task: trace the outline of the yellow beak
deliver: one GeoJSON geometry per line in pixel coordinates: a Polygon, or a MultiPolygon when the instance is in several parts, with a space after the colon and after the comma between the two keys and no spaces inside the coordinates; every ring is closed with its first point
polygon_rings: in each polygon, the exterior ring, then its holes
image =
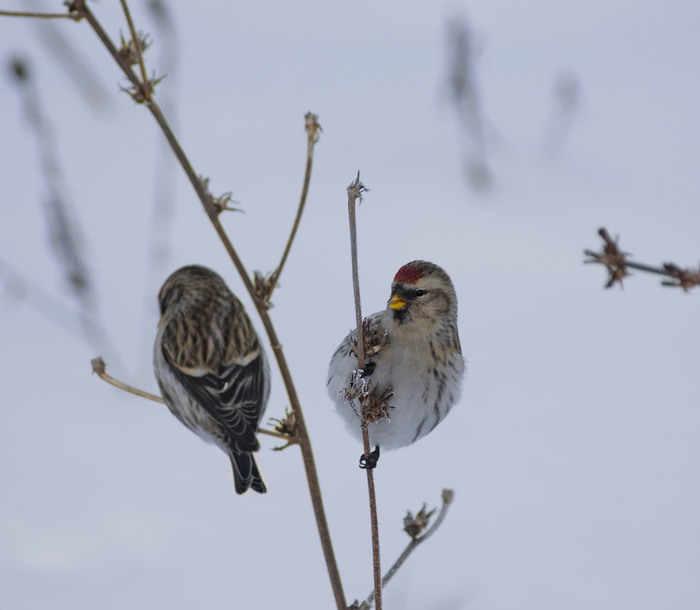
{"type": "Polygon", "coordinates": [[[387,305],[391,308],[396,310],[400,310],[406,306],[406,301],[402,300],[398,295],[394,294],[389,300],[387,305]]]}

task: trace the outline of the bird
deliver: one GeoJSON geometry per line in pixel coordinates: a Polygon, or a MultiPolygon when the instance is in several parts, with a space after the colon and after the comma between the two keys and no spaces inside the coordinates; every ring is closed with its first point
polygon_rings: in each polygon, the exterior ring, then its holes
{"type": "MultiPolygon", "coordinates": [[[[386,309],[367,317],[370,332],[377,339],[378,348],[370,350],[363,370],[358,372],[364,380],[380,390],[389,388],[393,393],[384,416],[367,424],[370,445],[376,447],[369,462],[365,457],[360,459],[361,468],[373,468],[379,456],[379,448],[395,449],[412,444],[432,431],[444,418],[459,399],[466,365],[462,353],[457,323],[457,297],[451,279],[442,268],[431,262],[416,260],[403,265],[395,275],[386,309]]],[[[347,395],[358,366],[355,348],[358,333],[355,329],[346,336],[332,356],[329,366],[327,385],[329,394],[337,410],[356,437],[362,438],[357,401],[347,395]]]]}
{"type": "Polygon", "coordinates": [[[235,491],[241,495],[249,489],[264,494],[267,490],[253,455],[260,447],[256,432],[267,405],[270,389],[269,365],[259,339],[243,306],[217,273],[203,266],[189,265],[174,271],[164,283],[158,295],[161,316],[154,345],[154,372],[163,398],[168,408],[182,424],[206,441],[215,444],[228,454],[232,465],[235,491]]]}

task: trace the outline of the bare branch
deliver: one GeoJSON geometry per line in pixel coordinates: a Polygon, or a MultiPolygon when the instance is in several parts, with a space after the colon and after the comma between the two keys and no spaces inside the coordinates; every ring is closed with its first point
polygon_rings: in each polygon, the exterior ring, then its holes
{"type": "Polygon", "coordinates": [[[296,235],[305,206],[310,182],[313,162],[313,156],[315,145],[318,142],[322,129],[318,120],[318,116],[310,112],[305,115],[305,127],[307,134],[307,159],[304,180],[299,204],[297,214],[279,264],[274,272],[263,283],[262,290],[267,290],[260,295],[268,304],[272,294],[276,286],[296,235]]]}
{"type": "Polygon", "coordinates": [[[357,249],[356,214],[355,207],[356,201],[362,202],[363,194],[369,190],[360,182],[360,172],[358,171],[356,178],[348,187],[348,206],[351,248],[352,273],[353,289],[355,304],[356,322],[358,341],[358,349],[357,353],[358,363],[358,368],[364,368],[364,345],[359,280],[357,249]]]}
{"type": "Polygon", "coordinates": [[[151,83],[147,76],[143,56],[143,51],[147,46],[145,37],[137,35],[126,0],[120,0],[122,7],[130,32],[137,61],[141,72],[142,90],[145,101],[151,101],[152,97],[152,88],[155,83],[151,83]]]}
{"type": "MultiPolygon", "coordinates": [[[[161,397],[139,389],[120,381],[106,373],[106,364],[100,356],[91,360],[93,373],[97,374],[100,379],[124,391],[150,400],[164,405],[164,401],[161,397]]],[[[269,430],[260,428],[257,432],[287,441],[287,446],[298,443],[297,439],[293,436],[282,432],[269,430]]]]}
{"type": "MultiPolygon", "coordinates": [[[[356,202],[362,200],[363,193],[368,191],[360,181],[360,172],[358,171],[356,179],[348,186],[348,208],[351,250],[353,291],[354,295],[357,332],[357,339],[355,347],[358,363],[358,370],[364,369],[365,363],[365,350],[364,327],[361,308],[357,248],[356,213],[356,202]]],[[[372,468],[366,468],[370,509],[371,530],[373,555],[374,597],[377,609],[381,610],[382,605],[381,596],[382,587],[378,523],[375,488],[372,468]]],[[[366,390],[360,400],[361,418],[360,416],[364,453],[364,458],[366,465],[371,459],[371,451],[367,426],[370,420],[365,415],[368,409],[367,401],[372,402],[378,402],[366,390]]]]}
{"type": "Polygon", "coordinates": [[[76,21],[80,21],[83,16],[73,12],[59,13],[48,13],[32,12],[14,11],[0,10],[0,17],[19,17],[30,18],[53,19],[67,18],[76,21]]]}
{"type": "Polygon", "coordinates": [[[138,396],[140,396],[164,405],[164,401],[161,397],[128,385],[114,378],[106,373],[106,365],[104,361],[100,356],[91,360],[91,363],[93,371],[101,379],[114,386],[120,389],[138,396]]]}
{"type": "MultiPolygon", "coordinates": [[[[414,519],[409,511],[404,528],[412,539],[396,561],[387,572],[382,580],[383,586],[386,586],[391,579],[414,550],[423,542],[433,535],[443,522],[452,503],[454,498],[454,494],[453,490],[447,489],[443,489],[442,496],[442,506],[438,515],[432,525],[426,530],[425,528],[429,520],[435,509],[426,514],[424,506],[414,519]]],[[[368,610],[372,605],[374,601],[374,592],[368,596],[368,598],[358,608],[362,610],[368,610]]]]}
{"type": "Polygon", "coordinates": [[[598,232],[604,242],[603,252],[597,252],[585,249],[584,254],[589,257],[584,263],[596,263],[604,265],[608,269],[609,279],[604,288],[609,288],[618,283],[622,286],[623,278],[629,276],[628,269],[633,269],[653,274],[665,276],[672,279],[662,281],[662,285],[672,287],[680,287],[686,292],[700,284],[700,269],[684,269],[672,263],[664,263],[662,267],[657,267],[632,261],[627,258],[630,254],[619,250],[619,237],[613,240],[605,228],[601,228],[598,232]]]}

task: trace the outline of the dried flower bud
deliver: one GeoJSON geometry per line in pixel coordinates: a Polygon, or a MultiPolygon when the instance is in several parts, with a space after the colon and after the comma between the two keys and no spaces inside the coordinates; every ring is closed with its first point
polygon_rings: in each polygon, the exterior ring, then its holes
{"type": "Polygon", "coordinates": [[[290,436],[296,436],[297,426],[294,412],[286,408],[284,417],[282,419],[270,418],[270,422],[275,422],[274,430],[279,433],[290,436]]]}
{"type": "Polygon", "coordinates": [[[437,509],[433,509],[427,512],[425,502],[414,518],[409,510],[404,520],[404,531],[414,540],[427,528],[430,519],[437,509]]]}
{"type": "Polygon", "coordinates": [[[319,141],[320,134],[323,130],[318,120],[318,116],[314,113],[308,112],[305,116],[305,128],[307,133],[309,137],[309,141],[314,144],[319,141]]]}
{"type": "Polygon", "coordinates": [[[117,53],[131,66],[136,65],[139,61],[139,55],[142,55],[151,44],[147,34],[138,31],[136,42],[132,39],[126,40],[122,34],[120,34],[120,39],[121,43],[117,53]]]}
{"type": "Polygon", "coordinates": [[[614,241],[609,235],[605,228],[601,228],[598,232],[605,243],[602,253],[587,250],[583,253],[591,258],[585,261],[587,263],[599,263],[605,265],[609,274],[609,278],[605,288],[611,288],[614,284],[619,282],[622,287],[622,279],[628,275],[626,258],[629,254],[620,250],[618,245],[619,235],[614,241]]]}

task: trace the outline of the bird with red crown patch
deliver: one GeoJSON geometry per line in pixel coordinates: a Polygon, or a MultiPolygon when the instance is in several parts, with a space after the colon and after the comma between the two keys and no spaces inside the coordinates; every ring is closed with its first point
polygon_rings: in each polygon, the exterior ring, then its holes
{"type": "MultiPolygon", "coordinates": [[[[383,345],[366,358],[362,376],[375,387],[393,390],[386,416],[368,424],[370,444],[377,447],[375,455],[379,452],[378,447],[393,449],[412,444],[433,430],[444,418],[460,397],[465,367],[457,326],[457,298],[451,279],[440,266],[424,261],[412,261],[401,267],[395,275],[386,309],[368,316],[372,336],[382,338],[383,345]]],[[[357,367],[357,358],[353,349],[357,339],[355,330],[345,338],[331,358],[327,384],[329,393],[338,411],[357,437],[361,439],[359,408],[347,394],[357,367]]]]}

